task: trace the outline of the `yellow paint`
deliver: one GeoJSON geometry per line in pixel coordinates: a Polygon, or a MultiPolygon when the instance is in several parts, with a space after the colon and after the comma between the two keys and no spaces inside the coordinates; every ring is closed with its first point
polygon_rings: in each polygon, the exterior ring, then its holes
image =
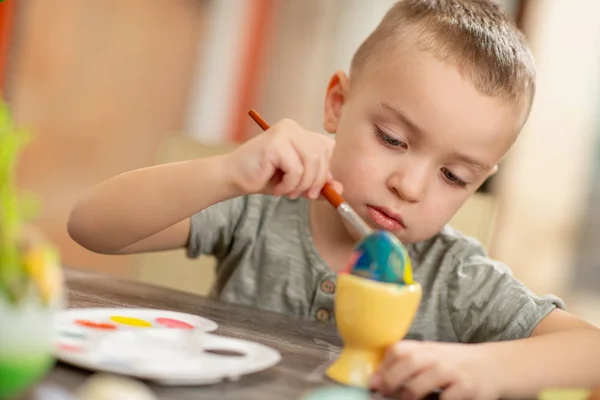
{"type": "Polygon", "coordinates": [[[587,400],[591,394],[591,390],[581,389],[547,389],[541,392],[538,397],[538,400],[587,400]]]}
{"type": "Polygon", "coordinates": [[[422,292],[421,286],[417,283],[401,286],[394,283],[384,283],[370,280],[349,274],[345,274],[338,277],[335,301],[335,316],[338,330],[344,342],[344,347],[339,357],[327,370],[327,376],[336,381],[346,385],[368,388],[369,378],[379,365],[387,347],[404,338],[409,329],[420,303],[422,292]]]}
{"type": "Polygon", "coordinates": [[[153,325],[147,321],[140,319],[132,317],[116,316],[112,316],[110,319],[114,322],[125,325],[140,327],[150,327],[153,325]]]}
{"type": "Polygon", "coordinates": [[[404,283],[407,284],[411,285],[415,283],[413,278],[411,260],[407,252],[406,254],[405,261],[405,265],[404,269],[403,278],[404,283]]]}

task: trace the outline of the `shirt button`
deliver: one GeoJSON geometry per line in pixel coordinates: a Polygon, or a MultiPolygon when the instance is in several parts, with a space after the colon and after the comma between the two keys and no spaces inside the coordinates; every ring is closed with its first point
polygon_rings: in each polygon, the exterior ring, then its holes
{"type": "Polygon", "coordinates": [[[323,322],[328,321],[330,317],[330,312],[326,309],[322,308],[318,310],[316,314],[316,317],[318,321],[323,322]]]}
{"type": "Polygon", "coordinates": [[[333,294],[335,291],[335,284],[333,281],[329,280],[324,280],[321,285],[321,290],[326,293],[329,294],[333,294]]]}

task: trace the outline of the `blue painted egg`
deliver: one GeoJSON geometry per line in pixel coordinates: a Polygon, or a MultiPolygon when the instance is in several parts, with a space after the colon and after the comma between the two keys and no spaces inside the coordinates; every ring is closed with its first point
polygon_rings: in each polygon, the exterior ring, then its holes
{"type": "Polygon", "coordinates": [[[378,231],[365,237],[355,246],[355,253],[353,259],[354,264],[351,270],[351,274],[373,280],[387,283],[410,284],[414,283],[412,275],[412,270],[410,258],[406,249],[398,239],[392,234],[386,231],[378,231]]]}

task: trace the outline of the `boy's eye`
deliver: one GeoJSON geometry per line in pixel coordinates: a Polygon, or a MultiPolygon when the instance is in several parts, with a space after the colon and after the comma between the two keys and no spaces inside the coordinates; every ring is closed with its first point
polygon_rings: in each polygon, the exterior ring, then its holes
{"type": "Polygon", "coordinates": [[[449,170],[446,168],[442,168],[442,172],[446,180],[450,185],[462,188],[466,187],[466,182],[461,179],[454,174],[449,170]]]}
{"type": "Polygon", "coordinates": [[[379,127],[375,126],[374,128],[377,138],[386,146],[390,148],[400,148],[407,149],[408,145],[403,141],[397,138],[393,137],[382,131],[379,127]]]}

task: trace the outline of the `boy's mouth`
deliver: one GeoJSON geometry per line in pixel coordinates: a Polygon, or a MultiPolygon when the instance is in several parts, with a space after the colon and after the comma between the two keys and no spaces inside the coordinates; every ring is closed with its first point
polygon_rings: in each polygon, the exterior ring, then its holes
{"type": "Polygon", "coordinates": [[[393,232],[397,231],[401,229],[405,229],[406,227],[400,214],[395,213],[392,211],[383,207],[367,206],[369,216],[372,221],[377,225],[386,230],[393,232]]]}

